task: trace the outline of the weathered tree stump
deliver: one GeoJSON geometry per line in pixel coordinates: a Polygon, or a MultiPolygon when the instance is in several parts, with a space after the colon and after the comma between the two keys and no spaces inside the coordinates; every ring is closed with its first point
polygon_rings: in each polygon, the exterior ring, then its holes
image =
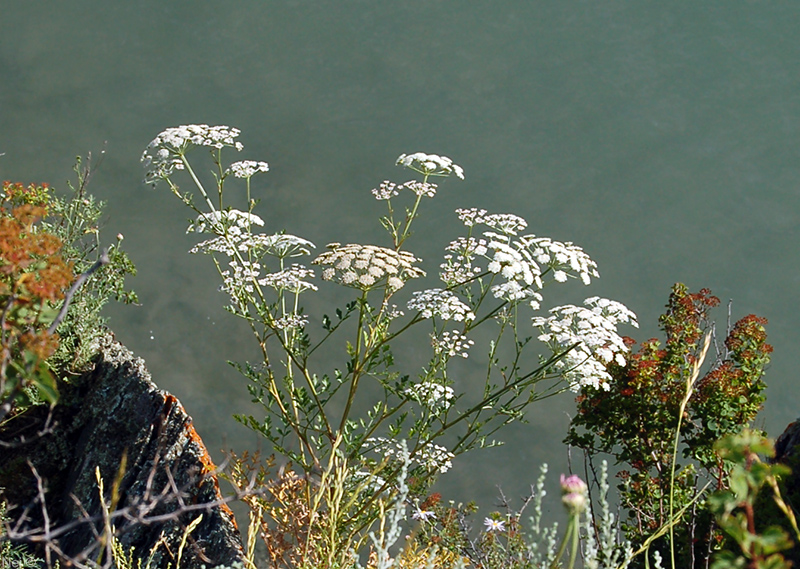
{"type": "MultiPolygon", "coordinates": [[[[117,520],[114,526],[121,531],[118,541],[136,557],[148,557],[154,551],[151,568],[175,567],[178,550],[188,525],[202,514],[202,522],[187,536],[180,567],[228,565],[243,558],[241,539],[231,510],[223,503],[209,454],[182,405],[174,396],[157,388],[140,358],[109,337],[103,342],[93,368],[62,388],[59,402],[52,411],[52,431],[38,437],[49,417],[45,406],[34,407],[10,419],[0,430],[0,440],[12,446],[0,448],[0,490],[12,508],[8,511],[12,519],[26,514],[25,531],[49,526],[51,533],[90,516],[103,515],[95,469],[103,478],[106,504],[112,503],[112,487],[118,482],[115,510],[127,509],[133,519],[117,520]],[[38,486],[34,470],[44,482],[47,523],[38,498],[38,486]],[[148,513],[141,508],[153,507],[148,513]]],[[[78,523],[68,531],[53,536],[53,542],[67,557],[78,558],[97,540],[93,530],[102,535],[104,522],[78,523]]]]}

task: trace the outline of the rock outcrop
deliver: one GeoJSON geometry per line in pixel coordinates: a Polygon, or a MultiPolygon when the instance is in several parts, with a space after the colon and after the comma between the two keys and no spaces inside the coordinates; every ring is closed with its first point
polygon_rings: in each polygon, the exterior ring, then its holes
{"type": "MultiPolygon", "coordinates": [[[[779,482],[782,498],[796,513],[800,507],[800,418],[788,425],[784,431],[777,439],[775,443],[775,455],[772,462],[778,462],[791,468],[791,473],[779,482]]],[[[781,526],[795,542],[793,548],[782,553],[786,559],[792,561],[794,567],[800,567],[800,545],[796,541],[793,530],[784,514],[776,507],[772,494],[772,488],[764,488],[760,494],[756,506],[756,523],[758,531],[762,531],[767,527],[773,525],[781,526]]]]}
{"type": "MultiPolygon", "coordinates": [[[[134,520],[118,520],[119,542],[136,557],[148,558],[153,553],[150,568],[174,567],[182,539],[186,536],[180,567],[227,565],[243,559],[242,545],[233,514],[224,504],[213,472],[215,468],[186,411],[175,397],[157,388],[141,360],[110,337],[103,342],[93,368],[61,388],[61,396],[49,419],[54,427],[47,434],[39,435],[50,415],[45,407],[34,407],[14,417],[0,428],[0,441],[12,444],[0,448],[0,490],[10,505],[10,518],[20,517],[27,506],[25,529],[40,528],[46,524],[37,496],[36,472],[44,482],[49,528],[65,528],[76,521],[102,513],[96,469],[102,477],[107,505],[113,501],[117,511],[127,508],[134,520]],[[189,534],[186,528],[202,514],[202,520],[189,534]]],[[[80,522],[54,540],[64,555],[78,558],[96,539],[91,526],[80,522]]],[[[102,535],[103,522],[95,522],[94,529],[102,535]]]]}

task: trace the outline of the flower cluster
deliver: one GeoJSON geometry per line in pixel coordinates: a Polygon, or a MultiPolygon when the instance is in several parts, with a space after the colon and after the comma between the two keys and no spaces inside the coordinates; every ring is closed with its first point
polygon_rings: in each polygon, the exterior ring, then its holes
{"type": "Polygon", "coordinates": [[[459,237],[447,246],[444,261],[440,266],[440,279],[450,287],[453,287],[470,281],[480,274],[481,268],[473,265],[473,260],[477,257],[483,257],[487,252],[487,241],[483,239],[477,239],[473,237],[459,237]]]}
{"type": "Polygon", "coordinates": [[[390,320],[393,320],[397,318],[401,317],[405,315],[404,311],[399,309],[399,308],[395,303],[390,306],[385,306],[385,317],[390,320]]]}
{"type": "Polygon", "coordinates": [[[430,197],[431,198],[435,196],[438,185],[433,183],[414,181],[409,181],[403,184],[403,187],[407,188],[418,196],[430,197]]]}
{"type": "Polygon", "coordinates": [[[237,178],[249,178],[259,172],[265,172],[269,171],[268,163],[248,160],[232,163],[226,171],[226,174],[231,173],[237,178]]]}
{"type": "Polygon", "coordinates": [[[211,126],[203,124],[196,124],[167,128],[148,144],[141,157],[141,162],[146,169],[145,182],[150,183],[166,178],[175,170],[184,170],[183,155],[191,145],[211,147],[219,149],[227,146],[242,150],[242,144],[234,139],[240,134],[239,129],[226,126],[211,126]]]}
{"type": "Polygon", "coordinates": [[[252,236],[256,240],[253,247],[266,254],[281,259],[306,255],[310,255],[310,250],[316,247],[313,243],[305,239],[291,234],[281,233],[262,236],[252,236]]]}
{"type": "Polygon", "coordinates": [[[280,271],[268,274],[263,278],[258,280],[258,283],[263,286],[268,286],[278,290],[287,290],[294,293],[299,293],[308,290],[318,290],[317,286],[303,279],[314,277],[314,271],[300,264],[292,264],[291,266],[280,271]]]}
{"type": "Polygon", "coordinates": [[[430,443],[419,451],[419,462],[424,466],[431,470],[438,470],[441,474],[452,468],[452,461],[454,454],[450,452],[444,447],[430,443]]]}
{"type": "Polygon", "coordinates": [[[412,399],[424,405],[432,411],[445,410],[451,406],[455,396],[454,391],[451,387],[442,385],[438,383],[428,381],[419,384],[407,389],[405,393],[412,399]]]}
{"type": "Polygon", "coordinates": [[[576,274],[587,286],[591,281],[591,277],[598,278],[597,265],[581,248],[570,242],[564,243],[547,238],[538,238],[533,235],[527,235],[520,238],[520,242],[530,249],[534,257],[541,265],[550,267],[553,272],[553,278],[558,282],[566,282],[570,272],[576,274]]]}
{"type": "Polygon", "coordinates": [[[273,324],[275,328],[280,330],[300,328],[304,328],[308,323],[308,316],[303,314],[289,314],[275,320],[273,324]]]}
{"type": "Polygon", "coordinates": [[[573,391],[578,391],[583,385],[607,390],[612,379],[605,366],[613,361],[620,365],[626,364],[624,354],[629,350],[617,332],[616,325],[624,322],[638,327],[635,315],[623,305],[617,302],[593,296],[584,302],[588,308],[566,305],[550,309],[551,317],[533,317],[532,324],[545,332],[538,336],[540,340],[547,343],[557,352],[575,346],[555,366],[563,372],[573,391]]]}
{"type": "Polygon", "coordinates": [[[474,341],[457,332],[452,332],[444,331],[440,339],[432,335],[432,345],[436,354],[445,354],[450,357],[459,356],[463,358],[467,358],[469,348],[474,345],[474,341]]]}
{"type": "Polygon", "coordinates": [[[335,280],[341,284],[364,290],[374,288],[385,276],[387,288],[392,292],[402,288],[407,279],[423,277],[426,272],[413,265],[421,260],[410,253],[371,245],[347,244],[332,243],[328,245],[328,251],[319,255],[312,263],[325,265],[322,274],[323,280],[335,280]]]}
{"type": "Polygon", "coordinates": [[[396,184],[387,180],[379,185],[379,187],[372,190],[372,194],[374,195],[377,200],[388,200],[398,195],[401,188],[402,190],[402,184],[399,188],[396,184]]]}
{"type": "Polygon", "coordinates": [[[460,208],[455,210],[459,218],[466,226],[470,227],[480,224],[485,225],[491,228],[509,235],[516,235],[518,231],[524,230],[528,225],[526,220],[514,214],[489,214],[486,209],[470,208],[460,208]]]}
{"type": "MultiPolygon", "coordinates": [[[[444,447],[430,443],[420,449],[412,456],[411,460],[431,470],[437,470],[441,473],[444,473],[452,467],[452,460],[455,456],[444,447]]],[[[382,437],[372,437],[365,441],[373,445],[372,450],[381,452],[387,457],[391,457],[399,454],[404,447],[404,442],[400,442],[396,440],[382,437]]]]}
{"type": "MultiPolygon", "coordinates": [[[[254,214],[235,209],[228,209],[228,210],[208,212],[200,214],[196,220],[189,225],[186,232],[206,233],[212,233],[218,235],[224,235],[226,229],[235,228],[242,230],[249,231],[250,227],[254,225],[259,226],[264,226],[264,221],[258,216],[254,214]]],[[[235,233],[240,234],[241,230],[235,233]]]]}
{"type": "Polygon", "coordinates": [[[398,158],[396,163],[406,167],[427,176],[448,176],[452,174],[463,180],[464,176],[463,169],[459,166],[453,163],[450,158],[433,154],[427,154],[419,152],[409,155],[403,154],[398,158]]]}
{"type": "Polygon", "coordinates": [[[434,197],[438,188],[437,184],[412,180],[399,185],[386,180],[377,187],[371,191],[377,200],[388,200],[398,195],[401,190],[405,188],[419,196],[434,197]]]}
{"type": "Polygon", "coordinates": [[[494,284],[491,288],[492,294],[497,298],[512,302],[528,299],[534,309],[538,309],[542,298],[538,292],[543,286],[543,276],[550,272],[555,282],[565,282],[570,276],[581,279],[587,286],[591,281],[591,277],[597,277],[596,263],[580,248],[569,242],[563,243],[547,238],[538,238],[534,235],[517,236],[517,232],[527,228],[527,222],[518,216],[511,214],[489,214],[485,209],[471,208],[455,210],[461,221],[468,227],[484,224],[495,231],[483,231],[484,238],[463,237],[450,243],[444,262],[440,266],[442,280],[450,287],[465,283],[479,275],[480,269],[472,264],[476,257],[482,257],[488,260],[487,270],[505,278],[506,282],[494,284]]]}
{"type": "Polygon", "coordinates": [[[535,290],[529,287],[525,287],[517,281],[509,281],[491,286],[491,291],[494,297],[500,299],[510,302],[515,302],[524,300],[528,300],[530,307],[535,310],[539,309],[543,298],[542,294],[535,290]]]}
{"type": "Polygon", "coordinates": [[[258,279],[261,267],[260,263],[232,260],[228,263],[232,270],[223,270],[220,274],[223,280],[220,290],[229,294],[234,305],[242,304],[247,301],[248,296],[254,292],[254,284],[258,279]]]}
{"type": "Polygon", "coordinates": [[[459,299],[455,294],[450,291],[437,288],[414,292],[407,305],[410,310],[415,310],[420,312],[423,318],[429,318],[437,316],[444,320],[465,321],[474,320],[475,315],[468,306],[459,299]]]}
{"type": "Polygon", "coordinates": [[[305,239],[293,235],[281,233],[269,235],[261,234],[253,234],[242,230],[238,226],[228,227],[226,234],[200,243],[191,248],[190,253],[207,253],[220,252],[233,257],[238,252],[250,252],[255,256],[266,254],[282,259],[289,257],[294,257],[310,254],[310,249],[316,247],[313,243],[305,239]]]}
{"type": "MultiPolygon", "coordinates": [[[[542,289],[541,271],[529,250],[519,241],[512,240],[509,236],[486,231],[484,235],[489,239],[488,248],[494,250],[487,268],[490,272],[500,274],[510,281],[518,281],[528,287],[535,284],[537,288],[542,289]]],[[[495,297],[500,297],[494,290],[495,297]]]]}

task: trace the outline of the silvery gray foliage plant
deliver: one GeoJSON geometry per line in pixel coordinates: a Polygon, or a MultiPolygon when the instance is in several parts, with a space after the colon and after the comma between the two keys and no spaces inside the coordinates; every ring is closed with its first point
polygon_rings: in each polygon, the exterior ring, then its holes
{"type": "MultiPolygon", "coordinates": [[[[492,213],[476,207],[455,210],[465,232],[448,243],[438,267],[424,269],[418,256],[406,248],[413,223],[429,200],[440,195],[440,183],[464,180],[464,170],[447,157],[419,152],[400,155],[396,164],[413,178],[402,182],[383,181],[371,193],[387,210],[380,220],[389,237],[381,244],[330,243],[320,251],[312,241],[283,231],[264,230],[264,221],[255,211],[259,199],[268,199],[252,183],[253,177],[269,171],[268,163],[248,160],[229,163],[223,155],[243,150],[238,129],[225,126],[189,125],[165,129],[147,147],[142,156],[146,183],[164,183],[197,217],[186,230],[207,236],[190,251],[210,255],[218,270],[229,312],[248,323],[263,361],[239,365],[255,401],[263,406],[264,416],[239,418],[270,441],[275,449],[308,474],[323,471],[333,454],[341,455],[352,474],[380,472],[381,491],[396,489],[400,468],[398,440],[407,440],[411,477],[421,489],[434,476],[450,468],[455,455],[494,444],[493,434],[504,425],[524,418],[526,409],[535,401],[567,389],[579,391],[583,385],[603,386],[609,379],[604,366],[627,350],[616,330],[617,324],[637,325],[635,315],[619,302],[593,297],[578,306],[559,306],[542,315],[545,288],[572,280],[588,285],[599,276],[595,262],[578,246],[525,232],[528,222],[513,213],[492,213]],[[418,369],[405,369],[393,358],[392,347],[400,335],[421,325],[429,330],[428,363],[418,369]],[[454,364],[481,349],[488,354],[482,388],[466,394],[454,377],[454,364]],[[302,301],[306,294],[322,294],[333,284],[351,290],[351,301],[325,315],[305,314],[302,301]],[[208,187],[200,178],[211,180],[188,160],[194,150],[206,149],[214,185],[208,187]],[[243,184],[247,196],[243,205],[226,202],[230,184],[243,184]],[[341,361],[333,364],[320,347],[332,343],[340,347],[341,361]],[[415,284],[433,271],[442,283],[428,289],[415,284]],[[477,327],[490,328],[492,340],[486,345],[477,345],[477,327]],[[193,190],[182,193],[175,179],[187,177],[193,190]],[[363,388],[371,393],[372,404],[364,414],[363,388]]],[[[383,493],[371,492],[361,513],[383,493]]]]}

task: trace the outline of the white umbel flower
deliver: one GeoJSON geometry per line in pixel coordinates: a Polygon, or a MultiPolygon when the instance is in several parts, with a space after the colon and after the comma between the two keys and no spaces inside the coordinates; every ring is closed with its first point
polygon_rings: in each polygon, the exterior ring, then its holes
{"type": "Polygon", "coordinates": [[[402,154],[397,160],[397,164],[401,165],[420,173],[424,175],[445,176],[454,175],[463,180],[464,176],[463,169],[459,166],[453,163],[450,158],[433,154],[427,154],[420,152],[410,154],[402,154]]]}
{"type": "Polygon", "coordinates": [[[207,232],[222,236],[228,228],[236,227],[240,229],[249,230],[251,226],[263,226],[264,222],[260,217],[252,213],[234,209],[227,209],[229,210],[216,211],[200,214],[196,220],[190,224],[186,231],[188,233],[192,232],[201,233],[207,232]]]}
{"type": "MultiPolygon", "coordinates": [[[[444,473],[452,467],[453,454],[443,447],[432,443],[428,443],[414,454],[411,460],[423,466],[429,470],[444,473]]],[[[372,437],[365,441],[373,445],[371,450],[381,453],[386,457],[392,457],[398,455],[403,447],[402,443],[396,440],[383,437],[372,437]]]]}
{"type": "Polygon", "coordinates": [[[420,403],[435,413],[446,409],[450,407],[455,397],[454,391],[451,387],[442,385],[438,383],[427,381],[406,389],[405,393],[412,399],[420,403]]]}
{"type": "Polygon", "coordinates": [[[444,354],[449,357],[458,356],[464,358],[468,358],[468,350],[474,345],[474,341],[459,333],[454,331],[452,332],[446,331],[438,338],[432,335],[432,345],[436,354],[440,355],[444,354]]]}
{"type": "Polygon", "coordinates": [[[269,171],[269,167],[268,163],[249,160],[233,162],[227,170],[226,173],[230,173],[235,176],[233,177],[247,179],[259,172],[265,172],[269,171]]]}
{"type": "Polygon", "coordinates": [[[625,354],[629,350],[617,332],[617,324],[626,323],[638,327],[635,314],[621,303],[593,296],[584,302],[586,307],[567,305],[550,309],[551,317],[536,317],[532,319],[533,326],[539,328],[542,332],[538,339],[548,344],[555,353],[576,346],[554,365],[560,370],[569,383],[572,390],[578,392],[582,387],[589,386],[608,390],[611,377],[605,367],[614,361],[619,365],[625,365],[625,354]]]}
{"type": "Polygon", "coordinates": [[[145,183],[153,183],[160,179],[166,178],[175,170],[184,170],[182,156],[191,145],[216,148],[232,147],[239,151],[243,148],[242,144],[234,139],[240,135],[240,130],[232,127],[222,125],[216,126],[211,126],[204,124],[193,124],[169,128],[163,131],[148,144],[141,157],[141,161],[146,170],[145,183]]]}
{"type": "Polygon", "coordinates": [[[368,290],[386,281],[386,285],[392,292],[402,287],[408,279],[425,276],[425,271],[413,265],[421,261],[411,253],[370,245],[332,243],[327,246],[329,250],[319,255],[312,263],[325,266],[322,272],[323,279],[336,281],[342,284],[363,290],[368,290]]]}
{"type": "Polygon", "coordinates": [[[444,320],[465,321],[474,320],[475,316],[471,309],[456,296],[453,292],[436,288],[414,292],[407,305],[410,310],[415,310],[420,312],[423,318],[429,318],[437,316],[444,320]]]}

